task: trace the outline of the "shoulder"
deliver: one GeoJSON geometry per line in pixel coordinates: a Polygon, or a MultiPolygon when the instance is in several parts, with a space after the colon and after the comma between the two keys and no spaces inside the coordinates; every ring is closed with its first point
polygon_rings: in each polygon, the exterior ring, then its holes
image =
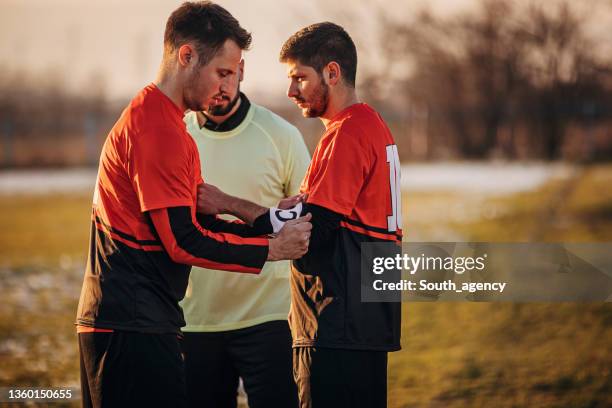
{"type": "Polygon", "coordinates": [[[356,146],[363,145],[367,137],[367,133],[362,125],[361,121],[353,116],[349,116],[332,124],[326,131],[324,137],[328,139],[330,144],[337,146],[353,145],[356,146]]]}
{"type": "Polygon", "coordinates": [[[273,137],[275,138],[280,137],[301,137],[301,134],[297,128],[279,115],[264,107],[253,103],[251,105],[254,112],[253,121],[256,125],[261,127],[273,137]]]}
{"type": "Polygon", "coordinates": [[[350,112],[340,120],[333,124],[329,131],[334,133],[338,141],[342,141],[356,143],[362,146],[367,146],[372,144],[376,144],[385,139],[389,131],[381,115],[367,104],[362,103],[352,108],[350,112]]]}
{"type": "Polygon", "coordinates": [[[301,132],[293,125],[279,115],[266,108],[252,103],[252,108],[254,112],[252,123],[260,132],[264,133],[271,144],[272,144],[282,157],[293,154],[292,152],[299,151],[303,144],[305,151],[305,146],[301,132]]]}

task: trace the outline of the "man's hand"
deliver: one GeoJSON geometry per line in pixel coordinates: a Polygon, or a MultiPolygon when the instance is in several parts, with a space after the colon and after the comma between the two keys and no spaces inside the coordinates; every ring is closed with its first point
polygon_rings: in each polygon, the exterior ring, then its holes
{"type": "Polygon", "coordinates": [[[304,216],[291,221],[287,221],[276,237],[269,241],[268,261],[274,261],[288,259],[297,259],[303,256],[308,250],[309,241],[312,228],[312,224],[309,222],[311,218],[311,214],[309,213],[304,216]]]}
{"type": "Polygon", "coordinates": [[[306,199],[308,195],[306,193],[302,193],[297,195],[285,198],[279,201],[277,208],[282,209],[287,209],[291,208],[295,206],[299,203],[301,202],[305,202],[306,199]]]}
{"type": "Polygon", "coordinates": [[[201,183],[198,187],[197,212],[204,214],[213,215],[222,214],[227,212],[226,210],[230,197],[212,184],[201,183]]]}

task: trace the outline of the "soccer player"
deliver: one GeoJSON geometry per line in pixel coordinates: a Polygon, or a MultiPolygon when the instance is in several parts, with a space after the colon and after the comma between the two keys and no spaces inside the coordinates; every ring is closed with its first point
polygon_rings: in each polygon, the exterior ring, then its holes
{"type": "Polygon", "coordinates": [[[305,117],[319,117],[325,126],[325,131],[313,154],[313,158],[300,190],[308,195],[304,209],[312,214],[313,229],[308,253],[293,263],[291,279],[292,302],[289,320],[293,338],[295,378],[298,388],[301,407],[386,407],[387,353],[400,349],[400,303],[361,303],[360,243],[380,242],[395,246],[401,241],[401,207],[399,185],[399,162],[396,145],[390,132],[380,115],[368,105],[359,101],[355,89],[357,55],[354,43],[345,30],[336,24],[325,22],[303,28],[286,41],[280,53],[280,61],[286,65],[290,83],[287,94],[299,107],[305,117]]]}
{"type": "MultiPolygon", "coordinates": [[[[258,276],[236,274],[232,276],[214,269],[202,270],[194,268],[185,298],[181,303],[187,324],[182,345],[185,361],[188,396],[190,407],[208,406],[222,408],[236,407],[238,381],[242,377],[250,408],[281,407],[285,408],[298,407],[297,392],[292,376],[291,336],[287,320],[290,302],[289,279],[289,261],[266,263],[258,276]]],[[[225,192],[271,207],[286,197],[297,195],[303,177],[310,161],[310,156],[299,131],[280,117],[263,107],[251,102],[240,89],[244,71],[244,59],[234,69],[227,86],[223,85],[219,96],[222,102],[205,111],[189,112],[185,118],[187,129],[197,144],[206,181],[219,187],[225,192]]]]}
{"type": "Polygon", "coordinates": [[[271,214],[276,212],[243,200],[233,199],[227,202],[227,210],[249,224],[221,222],[200,216],[203,227],[197,222],[196,203],[198,187],[202,182],[197,146],[186,130],[183,116],[185,109],[202,110],[219,102],[223,84],[234,74],[244,49],[248,48],[251,37],[225,9],[209,2],[183,3],[168,19],[164,37],[164,55],[157,79],[141,91],[126,108],[106,139],[101,156],[93,203],[89,256],[76,318],[81,366],[83,405],[97,407],[141,406],[184,407],[187,401],[184,368],[179,346],[180,328],[185,324],[179,302],[185,294],[191,265],[258,275],[266,261],[297,258],[307,250],[310,227],[309,216],[287,222],[276,238],[270,239],[259,235],[273,233],[271,214]]]}

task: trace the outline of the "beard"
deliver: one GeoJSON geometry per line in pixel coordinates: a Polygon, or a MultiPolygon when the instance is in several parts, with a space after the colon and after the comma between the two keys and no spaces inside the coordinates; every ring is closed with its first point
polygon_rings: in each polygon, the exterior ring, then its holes
{"type": "Polygon", "coordinates": [[[303,113],[304,117],[312,118],[319,117],[323,115],[327,109],[329,101],[329,86],[321,80],[321,84],[317,90],[312,94],[311,101],[307,101],[302,98],[296,98],[301,102],[305,102],[309,105],[303,113]]]}
{"type": "Polygon", "coordinates": [[[231,101],[228,96],[224,95],[222,97],[223,100],[226,100],[230,102],[225,106],[221,105],[217,105],[209,106],[207,110],[207,113],[213,116],[223,116],[229,113],[234,107],[237,103],[240,97],[240,87],[238,87],[235,97],[231,101]]]}

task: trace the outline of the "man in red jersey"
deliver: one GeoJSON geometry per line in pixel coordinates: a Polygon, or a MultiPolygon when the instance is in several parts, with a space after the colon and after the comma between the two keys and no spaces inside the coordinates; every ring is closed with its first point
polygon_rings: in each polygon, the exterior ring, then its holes
{"type": "Polygon", "coordinates": [[[157,79],[138,94],[124,111],[106,139],[101,156],[94,197],[89,254],[76,320],[80,353],[83,405],[97,407],[142,406],[180,407],[186,405],[185,375],[178,340],[185,322],[178,303],[184,295],[191,266],[258,274],[266,260],[294,259],[304,254],[307,249],[310,232],[309,215],[288,222],[273,240],[264,236],[274,232],[272,215],[278,212],[232,197],[227,197],[222,210],[233,214],[247,223],[228,223],[211,216],[201,216],[196,213],[197,188],[203,184],[197,147],[185,127],[183,116],[186,109],[203,110],[219,101],[225,81],[237,74],[243,50],[248,48],[252,38],[224,8],[209,2],[183,3],[168,19],[164,39],[164,56],[157,79]]]}
{"type": "Polygon", "coordinates": [[[357,56],[355,45],[344,28],[328,22],[309,26],[297,32],[285,42],[280,53],[280,61],[286,64],[290,83],[287,94],[301,109],[304,117],[319,117],[326,129],[317,146],[301,188],[308,197],[304,209],[312,214],[313,229],[308,253],[293,263],[291,282],[292,302],[289,320],[292,332],[294,352],[294,370],[301,407],[360,407],[377,408],[386,406],[387,353],[400,349],[401,308],[399,302],[361,302],[361,243],[388,243],[388,248],[396,248],[401,239],[401,206],[399,184],[400,172],[397,148],[390,132],[380,115],[365,103],[360,103],[355,91],[357,56]]]}

